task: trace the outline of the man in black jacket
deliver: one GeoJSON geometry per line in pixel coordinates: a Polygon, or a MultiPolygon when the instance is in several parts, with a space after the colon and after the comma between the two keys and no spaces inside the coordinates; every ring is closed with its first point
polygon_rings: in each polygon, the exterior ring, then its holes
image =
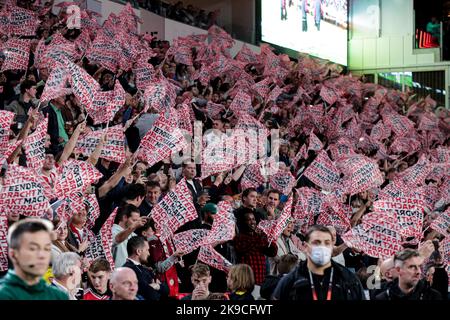
{"type": "Polygon", "coordinates": [[[311,227],[306,234],[306,243],[307,261],[301,262],[296,269],[281,279],[276,288],[272,297],[275,300],[301,300],[305,301],[316,300],[365,300],[363,287],[358,279],[353,273],[343,266],[332,261],[331,258],[333,247],[332,235],[330,231],[327,227],[317,225],[311,227]]]}
{"type": "Polygon", "coordinates": [[[391,283],[385,291],[376,296],[375,300],[442,300],[440,293],[429,286],[425,279],[421,279],[421,266],[423,262],[423,259],[418,251],[413,249],[405,249],[405,250],[397,254],[394,259],[395,264],[398,274],[398,278],[391,283]]]}
{"type": "Polygon", "coordinates": [[[127,246],[128,259],[122,267],[127,267],[133,270],[136,274],[138,281],[138,295],[142,296],[146,300],[158,301],[167,298],[169,291],[167,284],[158,282],[155,275],[149,268],[141,264],[146,263],[149,256],[149,244],[144,238],[136,236],[129,239],[127,246]]]}

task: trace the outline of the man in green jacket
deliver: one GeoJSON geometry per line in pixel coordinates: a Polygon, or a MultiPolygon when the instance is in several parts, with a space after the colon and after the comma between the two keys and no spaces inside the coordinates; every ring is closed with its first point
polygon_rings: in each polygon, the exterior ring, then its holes
{"type": "Polygon", "coordinates": [[[53,228],[49,221],[41,219],[26,219],[13,224],[10,228],[8,234],[9,256],[14,266],[14,270],[9,270],[6,276],[0,280],[0,300],[68,300],[67,294],[54,287],[48,286],[42,277],[47,270],[50,262],[51,254],[51,232],[53,228]]]}

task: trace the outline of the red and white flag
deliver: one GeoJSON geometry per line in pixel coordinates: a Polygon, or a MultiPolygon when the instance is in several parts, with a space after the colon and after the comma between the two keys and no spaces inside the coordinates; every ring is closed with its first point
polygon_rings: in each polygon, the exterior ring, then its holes
{"type": "Polygon", "coordinates": [[[136,86],[139,90],[145,91],[144,90],[151,85],[154,80],[155,75],[154,74],[154,69],[153,65],[152,65],[146,61],[142,60],[138,60],[138,62],[134,64],[133,73],[135,74],[136,80],[135,78],[136,86]]]}
{"type": "Polygon", "coordinates": [[[395,214],[396,218],[397,218],[400,230],[400,234],[405,238],[410,237],[415,237],[417,242],[421,241],[424,210],[425,203],[423,199],[407,197],[409,198],[395,198],[379,200],[374,202],[374,209],[378,212],[389,212],[395,214]]]}
{"type": "Polygon", "coordinates": [[[283,93],[283,89],[281,89],[277,84],[272,90],[269,95],[267,99],[267,102],[272,101],[276,101],[279,96],[283,93]]]}
{"type": "Polygon", "coordinates": [[[44,188],[33,170],[13,164],[10,164],[7,169],[3,180],[3,184],[0,187],[0,212],[9,212],[13,211],[19,214],[31,217],[41,217],[45,216],[50,206],[48,198],[44,195],[44,188]]]}
{"type": "Polygon", "coordinates": [[[182,179],[177,185],[175,189],[168,192],[164,197],[153,209],[151,215],[156,224],[161,231],[161,235],[160,239],[163,243],[171,237],[177,229],[188,222],[198,218],[198,214],[195,208],[191,194],[184,179],[182,179]]]}
{"type": "Polygon", "coordinates": [[[341,237],[350,248],[354,248],[362,251],[368,256],[385,259],[392,257],[398,252],[403,250],[400,232],[396,217],[393,213],[385,213],[373,212],[364,217],[361,224],[355,227],[341,237]]]}
{"type": "Polygon", "coordinates": [[[107,259],[113,271],[115,267],[112,252],[112,246],[113,242],[112,235],[112,229],[117,212],[117,207],[110,215],[106,221],[101,228],[98,234],[89,233],[89,245],[85,252],[85,256],[88,260],[90,262],[98,258],[103,258],[107,259]]]}
{"type": "Polygon", "coordinates": [[[317,194],[312,192],[318,192],[315,190],[307,187],[303,187],[296,190],[298,197],[297,202],[292,213],[292,215],[295,221],[296,225],[298,225],[302,233],[306,233],[308,227],[314,224],[315,208],[319,207],[319,215],[323,204],[323,202],[320,198],[316,196],[317,194]]]}
{"type": "Polygon", "coordinates": [[[295,178],[291,173],[290,171],[280,170],[277,171],[277,172],[269,177],[269,183],[271,187],[277,190],[279,190],[282,194],[287,195],[291,192],[296,183],[296,179],[295,178]]]}
{"type": "Polygon", "coordinates": [[[312,132],[310,134],[309,141],[309,145],[307,151],[313,150],[314,151],[319,151],[323,149],[323,144],[317,136],[312,132]]]}
{"type": "Polygon", "coordinates": [[[241,90],[236,94],[230,106],[230,108],[238,117],[242,114],[246,113],[251,114],[255,114],[255,111],[252,105],[252,100],[250,95],[245,92],[241,90]]]}
{"type": "Polygon", "coordinates": [[[338,162],[338,167],[344,174],[344,182],[346,193],[352,194],[352,195],[366,190],[380,186],[384,182],[384,178],[381,173],[378,164],[373,160],[362,155],[354,155],[338,162]]]}
{"type": "Polygon", "coordinates": [[[327,209],[322,212],[317,219],[316,224],[326,226],[333,226],[336,230],[338,234],[343,234],[348,231],[351,227],[351,223],[347,215],[342,211],[337,212],[333,210],[329,205],[327,209]]]}
{"type": "Polygon", "coordinates": [[[337,101],[339,97],[338,95],[333,88],[329,87],[325,85],[322,85],[320,92],[320,95],[324,101],[330,105],[332,105],[337,101]]]}
{"type": "Polygon", "coordinates": [[[147,87],[144,93],[145,105],[145,111],[151,108],[159,112],[163,111],[167,111],[169,108],[173,107],[175,103],[176,93],[174,86],[168,81],[165,78],[161,77],[158,79],[154,79],[154,80],[149,87],[147,87]]]}
{"type": "Polygon", "coordinates": [[[401,136],[405,136],[409,134],[411,132],[415,130],[414,127],[414,123],[406,117],[399,114],[394,111],[387,111],[381,113],[384,122],[386,126],[390,127],[395,134],[400,137],[401,136]]]}
{"type": "Polygon", "coordinates": [[[187,144],[182,132],[176,125],[176,116],[174,116],[176,111],[170,108],[170,115],[168,119],[161,113],[159,117],[155,122],[151,128],[141,140],[140,145],[139,158],[143,159],[151,166],[164,159],[168,158],[173,154],[185,148],[187,144]]]}
{"type": "Polygon", "coordinates": [[[246,141],[246,136],[237,131],[230,136],[224,135],[209,144],[203,149],[202,156],[202,162],[201,173],[203,179],[211,175],[230,170],[243,164],[247,161],[247,150],[245,149],[246,141]]]}
{"type": "Polygon", "coordinates": [[[449,237],[450,235],[450,209],[448,209],[444,212],[440,213],[440,215],[431,223],[430,228],[431,228],[436,231],[443,235],[445,237],[449,237]]]}
{"type": "Polygon", "coordinates": [[[424,184],[426,178],[433,169],[433,165],[429,162],[426,155],[423,153],[418,162],[413,166],[403,171],[401,175],[401,179],[404,184],[408,186],[415,186],[424,184]]]}
{"type": "Polygon", "coordinates": [[[224,30],[216,25],[212,25],[208,30],[208,34],[211,38],[213,42],[217,42],[220,47],[225,48],[229,48],[233,47],[234,43],[234,41],[232,37],[224,30]]]}
{"type": "Polygon", "coordinates": [[[330,145],[329,149],[330,149],[332,159],[335,161],[339,161],[341,159],[346,157],[355,155],[356,154],[349,139],[345,137],[341,137],[335,144],[330,145]]]}
{"type": "Polygon", "coordinates": [[[268,77],[258,82],[252,86],[252,89],[259,95],[264,99],[266,99],[270,91],[270,87],[269,87],[272,82],[272,80],[268,77]]]}
{"type": "Polygon", "coordinates": [[[329,159],[326,151],[322,150],[317,156],[315,160],[305,169],[304,176],[306,177],[318,186],[327,191],[331,191],[339,187],[341,183],[340,173],[333,162],[329,159]]]}
{"type": "Polygon", "coordinates": [[[11,38],[2,45],[2,47],[5,58],[1,68],[0,72],[3,72],[7,70],[27,70],[29,59],[31,40],[29,39],[25,39],[11,38]]]}
{"type": "Polygon", "coordinates": [[[236,60],[239,61],[247,63],[255,63],[258,61],[258,57],[256,53],[254,52],[244,43],[241,48],[240,50],[235,57],[236,60]]]}
{"type": "Polygon", "coordinates": [[[69,195],[73,192],[77,191],[84,192],[87,188],[89,186],[99,180],[103,175],[91,164],[85,161],[69,160],[64,165],[60,170],[60,177],[56,182],[54,188],[58,198],[64,198],[69,195]]]}
{"type": "Polygon", "coordinates": [[[126,155],[125,152],[125,136],[121,124],[116,126],[101,130],[93,131],[86,135],[80,136],[75,148],[75,150],[81,153],[86,156],[90,156],[96,147],[99,143],[102,135],[106,133],[106,143],[104,144],[100,154],[100,158],[119,163],[125,162],[126,155]]]}
{"type": "Polygon", "coordinates": [[[260,162],[256,162],[256,163],[248,165],[245,170],[242,176],[241,181],[241,189],[244,190],[250,188],[257,188],[262,185],[265,181],[265,177],[262,175],[261,170],[262,168],[260,162]]]}
{"type": "Polygon", "coordinates": [[[210,246],[205,246],[201,247],[197,259],[202,262],[212,267],[225,272],[228,273],[229,269],[231,268],[232,264],[220,254],[211,246],[209,245],[210,246]]]}
{"type": "Polygon", "coordinates": [[[284,207],[282,212],[279,217],[275,220],[261,220],[257,227],[264,232],[267,236],[269,244],[276,241],[280,235],[287,226],[291,215],[293,198],[294,197],[290,196],[284,207]]]}
{"type": "Polygon", "coordinates": [[[72,93],[72,89],[67,87],[67,84],[69,80],[69,75],[65,66],[61,65],[57,65],[59,66],[54,67],[51,72],[49,77],[46,83],[40,99],[42,102],[49,101],[58,97],[67,95],[72,93]]]}
{"type": "Polygon", "coordinates": [[[173,235],[173,243],[175,246],[176,250],[181,251],[185,254],[191,253],[191,252],[204,245],[205,239],[209,232],[207,229],[193,229],[182,232],[173,235]]]}
{"type": "Polygon", "coordinates": [[[9,20],[8,31],[10,35],[23,36],[36,36],[36,31],[38,27],[40,22],[36,13],[32,11],[18,6],[15,6],[9,9],[9,20]]]}
{"type": "Polygon", "coordinates": [[[27,160],[27,167],[37,170],[41,169],[45,158],[45,145],[48,123],[48,118],[46,117],[38,123],[36,130],[32,134],[27,137],[24,143],[24,147],[27,160]]]}
{"type": "Polygon", "coordinates": [[[95,93],[100,90],[100,86],[97,81],[88,74],[85,70],[81,68],[77,65],[69,62],[68,65],[68,69],[70,73],[69,82],[70,82],[73,93],[84,107],[91,108],[93,101],[95,97],[95,93]]]}
{"type": "Polygon", "coordinates": [[[211,119],[214,119],[218,117],[222,111],[226,110],[225,109],[224,105],[211,102],[212,101],[208,101],[206,106],[206,110],[208,115],[211,119]]]}
{"type": "Polygon", "coordinates": [[[8,213],[3,211],[0,215],[0,271],[7,271],[8,269],[8,244],[7,240],[8,228],[8,213]]]}
{"type": "Polygon", "coordinates": [[[235,237],[236,224],[232,206],[229,202],[222,201],[218,203],[218,212],[215,217],[212,227],[208,234],[204,240],[204,245],[210,245],[214,247],[219,244],[221,244],[231,240],[235,237]]]}
{"type": "Polygon", "coordinates": [[[93,99],[92,104],[86,105],[86,109],[90,117],[94,120],[94,124],[106,123],[112,120],[117,112],[125,103],[125,97],[126,93],[122,86],[118,80],[116,80],[114,90],[108,91],[95,91],[93,99]]]}
{"type": "Polygon", "coordinates": [[[5,150],[8,146],[9,137],[10,131],[10,127],[12,124],[15,115],[13,112],[2,110],[0,110],[0,150],[5,150]]]}

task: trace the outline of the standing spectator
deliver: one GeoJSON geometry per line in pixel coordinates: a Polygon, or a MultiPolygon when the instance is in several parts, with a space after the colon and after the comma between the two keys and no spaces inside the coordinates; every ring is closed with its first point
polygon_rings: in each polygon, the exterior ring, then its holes
{"type": "Polygon", "coordinates": [[[112,249],[114,261],[116,266],[122,266],[126,261],[127,255],[127,243],[129,239],[137,235],[133,232],[138,228],[144,226],[147,220],[146,217],[141,217],[138,208],[133,205],[124,205],[118,209],[116,217],[115,222],[112,228],[112,234],[113,242],[112,249]]]}
{"type": "Polygon", "coordinates": [[[235,210],[234,213],[235,218],[236,217],[237,221],[242,221],[242,219],[246,213],[251,212],[253,213],[256,219],[256,223],[259,223],[262,219],[263,221],[264,217],[263,213],[259,212],[256,210],[257,202],[257,198],[258,194],[255,188],[247,188],[249,189],[245,189],[242,193],[242,206],[235,210]]]}
{"type": "Polygon", "coordinates": [[[439,46],[440,36],[440,23],[436,16],[433,16],[426,26],[426,31],[431,34],[432,38],[432,42],[438,44],[439,46]]]}
{"type": "Polygon", "coordinates": [[[64,252],[59,255],[52,266],[52,271],[54,275],[54,278],[51,285],[64,292],[69,296],[69,300],[78,300],[77,296],[79,288],[81,281],[81,259],[79,255],[73,252],[64,252]]]}
{"type": "Polygon", "coordinates": [[[135,273],[132,269],[124,267],[119,267],[121,268],[116,268],[112,274],[109,286],[112,293],[112,296],[111,300],[136,300],[136,297],[138,289],[138,280],[135,273]]]}
{"type": "Polygon", "coordinates": [[[112,294],[108,286],[109,279],[111,274],[111,267],[109,263],[106,259],[102,258],[98,258],[90,264],[88,271],[88,288],[84,291],[83,300],[108,300],[111,298],[112,294]]]}
{"type": "Polygon", "coordinates": [[[63,148],[64,144],[68,142],[69,138],[67,133],[65,129],[65,122],[62,115],[61,109],[64,108],[65,102],[64,97],[60,97],[50,101],[48,106],[43,109],[44,115],[48,115],[48,132],[51,138],[51,147],[53,151],[57,152],[63,148]]]}
{"type": "MultiPolygon", "coordinates": [[[[301,7],[302,25],[302,32],[306,32],[308,31],[307,20],[307,13],[308,15],[307,6],[307,0],[301,0],[301,7]]],[[[299,2],[300,4],[300,1],[299,2]]]]}
{"type": "Polygon", "coordinates": [[[254,274],[252,269],[249,265],[245,264],[238,264],[231,267],[227,279],[227,284],[231,292],[230,296],[230,300],[235,301],[254,301],[255,299],[252,293],[254,289],[255,285],[255,279],[254,274]]]}
{"type": "Polygon", "coordinates": [[[143,297],[144,300],[148,300],[157,301],[165,298],[168,296],[169,290],[167,284],[160,282],[149,268],[141,264],[147,262],[149,254],[149,244],[143,237],[136,236],[129,239],[127,246],[128,257],[123,267],[127,267],[131,269],[135,272],[138,279],[138,294],[143,297]]]}
{"type": "Polygon", "coordinates": [[[431,288],[425,279],[421,279],[421,266],[423,262],[423,259],[418,251],[413,249],[405,249],[405,250],[397,254],[394,259],[395,267],[398,273],[398,279],[395,279],[386,290],[375,297],[376,300],[441,300],[442,298],[439,292],[431,288]]]}
{"type": "Polygon", "coordinates": [[[209,287],[211,283],[212,279],[209,266],[201,263],[197,263],[190,267],[191,275],[191,281],[194,288],[192,294],[184,296],[181,300],[207,300],[210,294],[209,287]]]}
{"type": "Polygon", "coordinates": [[[248,264],[252,269],[255,276],[255,281],[256,285],[260,285],[263,283],[266,273],[266,256],[273,257],[276,255],[278,247],[275,242],[269,243],[267,237],[262,233],[260,229],[256,229],[257,224],[253,213],[249,212],[244,215],[244,221],[240,224],[241,226],[240,233],[235,237],[234,242],[238,263],[248,264]]]}
{"type": "Polygon", "coordinates": [[[38,101],[36,98],[36,82],[29,80],[24,80],[20,85],[20,95],[18,99],[19,100],[15,100],[5,107],[5,110],[15,113],[15,121],[18,125],[17,129],[21,129],[25,123],[28,118],[28,111],[32,108],[37,107],[38,101]]]}
{"type": "Polygon", "coordinates": [[[293,222],[289,222],[286,227],[278,238],[276,243],[278,248],[276,256],[272,258],[269,258],[270,272],[271,275],[277,275],[277,266],[280,262],[280,258],[288,254],[296,256],[298,260],[302,260],[302,261],[306,260],[306,256],[303,252],[299,250],[291,239],[294,226],[293,222]]]}
{"type": "Polygon", "coordinates": [[[67,294],[53,287],[48,286],[42,276],[47,272],[51,257],[51,235],[52,227],[51,223],[45,220],[35,219],[25,219],[14,224],[8,231],[9,256],[13,263],[15,269],[10,269],[5,277],[0,280],[0,300],[68,300],[67,294]]]}
{"type": "Polygon", "coordinates": [[[307,261],[301,262],[295,270],[280,280],[274,292],[273,297],[276,300],[365,300],[363,288],[357,277],[347,269],[331,260],[333,247],[332,234],[328,228],[320,225],[315,225],[310,228],[306,234],[306,239],[307,261]]]}

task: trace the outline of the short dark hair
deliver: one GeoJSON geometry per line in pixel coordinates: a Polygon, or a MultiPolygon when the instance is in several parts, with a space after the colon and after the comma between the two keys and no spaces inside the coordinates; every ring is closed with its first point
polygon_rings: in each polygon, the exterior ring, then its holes
{"type": "Polygon", "coordinates": [[[125,194],[124,199],[126,200],[130,200],[135,199],[138,197],[145,197],[146,193],[146,190],[144,185],[140,184],[133,183],[133,184],[128,185],[125,190],[125,194]]]}
{"type": "Polygon", "coordinates": [[[88,270],[93,273],[96,273],[101,271],[110,272],[112,271],[111,268],[110,264],[107,259],[103,258],[98,258],[91,262],[88,270]]]}
{"type": "Polygon", "coordinates": [[[274,189],[270,189],[269,191],[268,189],[267,196],[269,196],[271,194],[275,193],[276,195],[277,193],[280,199],[282,194],[279,190],[274,189]]]}
{"type": "Polygon", "coordinates": [[[31,87],[36,86],[36,82],[35,81],[26,79],[20,85],[20,93],[23,94],[24,94],[26,90],[30,89],[31,87]]]}
{"type": "Polygon", "coordinates": [[[117,224],[121,221],[125,215],[128,218],[130,218],[132,213],[135,212],[140,213],[139,209],[135,206],[131,204],[124,204],[118,208],[117,213],[115,218],[114,223],[117,224]]]}
{"type": "Polygon", "coordinates": [[[248,195],[252,192],[256,192],[258,191],[254,188],[253,187],[245,189],[242,193],[242,197],[248,197],[248,195]]]}
{"type": "Polygon", "coordinates": [[[155,187],[161,188],[160,184],[158,183],[160,182],[154,181],[149,181],[146,183],[147,189],[147,190],[157,188],[155,187]]]}
{"type": "Polygon", "coordinates": [[[325,226],[321,225],[313,225],[308,229],[306,234],[305,237],[305,242],[309,242],[310,237],[312,233],[318,231],[318,232],[322,232],[330,234],[331,238],[333,238],[333,236],[330,230],[330,229],[325,226]]]}
{"type": "Polygon", "coordinates": [[[287,254],[282,256],[281,255],[279,262],[277,266],[279,274],[285,274],[290,272],[297,265],[298,261],[298,257],[292,254],[287,254]]]}
{"type": "Polygon", "coordinates": [[[10,248],[16,250],[20,248],[21,239],[24,233],[36,233],[42,231],[48,232],[49,234],[53,230],[51,222],[47,220],[41,219],[26,219],[16,222],[9,228],[8,233],[8,243],[10,248]]]}
{"type": "Polygon", "coordinates": [[[150,227],[155,233],[155,227],[153,219],[148,219],[146,223],[141,227],[135,230],[135,232],[138,236],[142,236],[142,232],[148,230],[150,227]]]}
{"type": "Polygon", "coordinates": [[[143,237],[138,236],[134,236],[130,238],[127,243],[127,250],[128,256],[129,256],[133,255],[136,251],[144,246],[146,241],[143,237]]]}

